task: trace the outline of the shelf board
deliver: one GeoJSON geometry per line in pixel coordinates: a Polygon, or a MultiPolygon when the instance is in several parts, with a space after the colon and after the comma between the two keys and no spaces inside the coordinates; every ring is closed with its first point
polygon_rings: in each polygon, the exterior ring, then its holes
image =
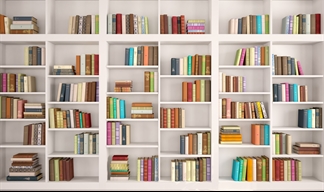
{"type": "Polygon", "coordinates": [[[107,145],[107,148],[156,148],[158,147],[158,143],[156,142],[133,142],[129,145],[107,145]]]}
{"type": "Polygon", "coordinates": [[[0,69],[44,69],[47,67],[42,65],[36,66],[38,65],[33,66],[23,65],[0,65],[0,69]]]}
{"type": "Polygon", "coordinates": [[[99,78],[99,75],[48,75],[48,78],[99,78]]]}
{"type": "Polygon", "coordinates": [[[219,119],[220,122],[227,122],[225,121],[233,122],[231,121],[237,122],[244,121],[242,122],[249,121],[247,122],[252,121],[270,121],[270,119],[229,119],[223,118],[225,119],[219,119]]]}
{"type": "Polygon", "coordinates": [[[242,66],[226,65],[221,65],[220,64],[219,69],[247,69],[249,70],[254,69],[270,69],[270,66],[242,66]]]}
{"type": "Polygon", "coordinates": [[[209,105],[212,103],[210,102],[190,102],[174,101],[161,101],[160,104],[164,104],[167,105],[165,104],[180,105],[209,105]]]}
{"type": "Polygon", "coordinates": [[[65,101],[67,102],[62,102],[50,101],[52,102],[48,102],[48,104],[53,104],[68,105],[75,105],[79,104],[80,106],[80,104],[85,105],[92,105],[99,104],[99,102],[71,102],[65,101]]]}
{"type": "Polygon", "coordinates": [[[39,148],[44,149],[45,147],[45,145],[23,145],[23,143],[19,142],[4,142],[6,143],[1,143],[0,146],[0,148],[19,148],[23,149],[24,147],[24,149],[29,148],[39,148]]]}
{"type": "Polygon", "coordinates": [[[108,65],[107,68],[110,69],[158,69],[158,66],[151,66],[153,65],[147,66],[134,66],[118,65],[108,65]]]}
{"type": "Polygon", "coordinates": [[[86,158],[99,157],[99,154],[74,154],[74,152],[73,151],[65,152],[67,151],[62,151],[60,152],[54,152],[48,155],[48,157],[69,157],[73,158],[86,157],[86,158]]]}
{"type": "Polygon", "coordinates": [[[47,93],[43,92],[0,92],[0,95],[44,95],[47,93]]]}
{"type": "Polygon", "coordinates": [[[272,75],[272,78],[281,79],[297,79],[301,78],[299,79],[310,78],[323,78],[323,75],[272,75]]]}
{"type": "Polygon", "coordinates": [[[47,119],[27,119],[23,118],[21,119],[0,119],[0,122],[18,122],[16,121],[21,122],[31,122],[36,121],[41,122],[39,121],[44,121],[47,119]]]}
{"type": "Polygon", "coordinates": [[[272,129],[272,131],[323,131],[323,128],[307,128],[291,127],[287,127],[273,126],[272,129]]]}
{"type": "Polygon", "coordinates": [[[271,92],[219,92],[219,95],[266,95],[271,94],[271,92]]]}
{"type": "Polygon", "coordinates": [[[278,102],[271,102],[275,105],[290,105],[303,104],[307,104],[305,105],[312,104],[323,104],[323,102],[319,101],[315,101],[301,102],[280,102],[276,101],[278,102]]]}
{"type": "Polygon", "coordinates": [[[219,148],[270,148],[270,145],[256,145],[249,143],[244,143],[242,144],[219,144],[219,148]]]}
{"type": "Polygon", "coordinates": [[[47,130],[51,132],[60,131],[68,131],[66,132],[75,131],[99,131],[99,128],[48,128],[47,130]]]}
{"type": "Polygon", "coordinates": [[[125,118],[123,119],[106,119],[106,121],[124,121],[122,122],[128,121],[139,122],[143,122],[147,121],[149,122],[154,121],[158,121],[158,118],[144,119],[134,118],[136,119],[129,118],[125,118]]]}
{"type": "Polygon", "coordinates": [[[93,45],[95,43],[99,44],[100,36],[95,34],[47,34],[32,34],[34,35],[26,34],[6,34],[1,36],[1,41],[7,44],[17,43],[22,43],[27,41],[33,43],[40,42],[45,44],[45,41],[50,41],[51,43],[58,44],[87,44],[91,41],[93,45]]]}
{"type": "Polygon", "coordinates": [[[107,92],[107,95],[158,95],[158,92],[107,92]]]}
{"type": "Polygon", "coordinates": [[[166,132],[170,131],[174,132],[172,131],[211,131],[211,128],[209,127],[188,127],[184,128],[160,128],[160,131],[166,132]]]}
{"type": "Polygon", "coordinates": [[[299,158],[303,157],[312,158],[314,157],[321,158],[323,157],[323,154],[299,154],[293,153],[289,155],[287,154],[282,154],[278,155],[272,154],[272,157],[275,158],[299,158]]]}
{"type": "Polygon", "coordinates": [[[169,79],[174,78],[211,78],[211,75],[160,75],[160,78],[171,78],[169,79]]]}
{"type": "Polygon", "coordinates": [[[182,158],[189,158],[204,157],[211,157],[211,155],[205,155],[191,154],[193,155],[185,154],[180,154],[180,152],[168,151],[164,151],[166,152],[161,152],[160,155],[160,157],[167,157],[182,158]]]}

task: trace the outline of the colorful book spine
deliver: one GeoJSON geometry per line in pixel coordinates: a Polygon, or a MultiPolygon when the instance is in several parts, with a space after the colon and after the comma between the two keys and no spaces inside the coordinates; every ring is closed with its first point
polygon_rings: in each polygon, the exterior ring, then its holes
{"type": "Polygon", "coordinates": [[[115,135],[116,139],[115,137],[115,145],[119,145],[120,143],[120,125],[121,123],[120,122],[116,122],[115,135]]]}
{"type": "Polygon", "coordinates": [[[111,136],[112,134],[112,126],[111,122],[107,122],[107,145],[112,145],[112,140],[111,136]]]}

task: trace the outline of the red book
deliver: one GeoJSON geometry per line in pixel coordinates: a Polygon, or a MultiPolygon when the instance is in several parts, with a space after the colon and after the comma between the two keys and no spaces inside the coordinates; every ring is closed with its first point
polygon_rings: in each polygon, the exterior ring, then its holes
{"type": "Polygon", "coordinates": [[[315,30],[315,34],[321,34],[321,14],[320,13],[316,13],[315,16],[315,26],[316,24],[315,30]]]}
{"type": "Polygon", "coordinates": [[[175,108],[171,108],[171,128],[175,128],[175,108]]]}
{"type": "Polygon", "coordinates": [[[112,158],[112,160],[128,160],[128,155],[114,155],[112,158]]]}
{"type": "Polygon", "coordinates": [[[280,162],[277,158],[275,161],[275,181],[280,181],[280,162]]]}
{"type": "Polygon", "coordinates": [[[163,128],[167,128],[167,108],[163,108],[163,128]]]}
{"type": "Polygon", "coordinates": [[[178,33],[177,30],[177,16],[172,16],[172,34],[177,34],[178,33]]]}
{"type": "Polygon", "coordinates": [[[90,113],[85,113],[85,128],[90,128],[91,126],[91,124],[90,113]]]}
{"type": "Polygon", "coordinates": [[[193,83],[191,82],[187,82],[187,100],[188,102],[192,102],[193,101],[192,97],[193,91],[192,92],[193,83]]]}
{"type": "Polygon", "coordinates": [[[94,54],[94,75],[99,75],[99,54],[94,54]]]}
{"type": "Polygon", "coordinates": [[[121,13],[117,13],[116,16],[116,34],[122,34],[122,14],[121,13]]]}

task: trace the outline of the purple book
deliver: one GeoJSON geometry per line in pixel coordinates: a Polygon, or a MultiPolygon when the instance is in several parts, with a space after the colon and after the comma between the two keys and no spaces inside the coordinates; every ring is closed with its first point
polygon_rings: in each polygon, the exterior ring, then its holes
{"type": "Polygon", "coordinates": [[[7,92],[7,73],[3,73],[2,76],[2,92],[7,92]]]}
{"type": "Polygon", "coordinates": [[[96,84],[96,100],[98,103],[99,99],[99,81],[97,81],[96,84]]]}
{"type": "Polygon", "coordinates": [[[140,163],[140,181],[144,181],[144,160],[145,159],[141,158],[140,163]]]}
{"type": "Polygon", "coordinates": [[[211,159],[209,156],[207,159],[206,157],[206,162],[207,166],[206,168],[207,174],[206,172],[207,178],[206,179],[207,181],[211,181],[211,159]]]}
{"type": "Polygon", "coordinates": [[[291,159],[291,181],[296,181],[295,170],[295,160],[293,159],[291,159]]]}
{"type": "Polygon", "coordinates": [[[116,122],[115,127],[116,125],[115,130],[115,145],[120,145],[120,126],[121,122],[116,122]]]}
{"type": "Polygon", "coordinates": [[[152,181],[152,173],[151,175],[152,171],[152,159],[150,158],[148,158],[148,181],[152,181]]]}
{"type": "Polygon", "coordinates": [[[111,136],[112,132],[112,126],[111,122],[107,122],[107,145],[111,145],[112,144],[112,140],[111,136]]]}

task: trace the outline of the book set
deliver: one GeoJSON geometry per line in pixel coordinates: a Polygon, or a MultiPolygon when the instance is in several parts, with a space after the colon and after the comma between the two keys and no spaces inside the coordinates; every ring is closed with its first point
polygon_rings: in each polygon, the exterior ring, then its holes
{"type": "MultiPolygon", "coordinates": [[[[8,18],[21,17],[37,18],[37,22],[30,20],[28,25],[37,25],[38,31],[31,29],[10,29],[0,15],[0,88],[1,105],[0,118],[0,181],[2,190],[34,190],[38,189],[55,190],[182,190],[323,190],[324,167],[322,115],[323,99],[323,37],[321,26],[324,0],[265,0],[253,1],[237,0],[233,1],[219,0],[141,0],[137,1],[127,0],[75,0],[71,1],[45,0],[31,1],[17,0],[13,1],[0,1],[0,13],[8,18]],[[11,157],[18,153],[37,153],[42,174],[22,178],[33,182],[21,182],[9,174],[11,166],[11,157]],[[283,33],[282,20],[289,15],[294,16],[290,23],[295,32],[283,33]],[[27,89],[21,79],[30,76],[35,77],[35,85],[27,89]],[[284,150],[276,154],[277,142],[272,137],[279,133],[279,149],[284,150]],[[311,142],[320,146],[308,147],[298,145],[311,142]],[[10,30],[20,30],[18,34],[10,34],[10,30]],[[229,21],[235,18],[233,30],[229,21]],[[290,139],[291,143],[287,154],[287,143],[290,139]],[[207,132],[207,154],[205,149],[207,132]],[[306,19],[304,28],[303,20],[304,14],[306,19]]],[[[30,167],[35,172],[40,168],[30,167]]]]}
{"type": "Polygon", "coordinates": [[[1,14],[0,15],[0,34],[38,34],[39,32],[39,27],[37,24],[37,20],[35,17],[31,16],[13,16],[12,18],[8,16],[1,14]]]}
{"type": "Polygon", "coordinates": [[[285,34],[321,34],[321,14],[319,13],[305,13],[307,14],[289,15],[285,16],[282,20],[282,33],[285,34]]]}
{"type": "Polygon", "coordinates": [[[34,76],[24,74],[20,73],[16,74],[12,73],[0,73],[0,92],[36,92],[36,77],[34,76]]]}

